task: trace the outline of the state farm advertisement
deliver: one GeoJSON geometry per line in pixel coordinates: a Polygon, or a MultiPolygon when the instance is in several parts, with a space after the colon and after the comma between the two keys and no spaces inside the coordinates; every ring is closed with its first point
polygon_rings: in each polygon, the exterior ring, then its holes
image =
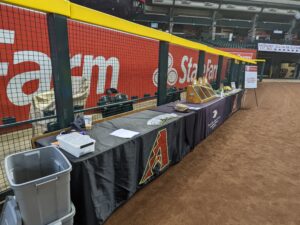
{"type": "Polygon", "coordinates": [[[152,76],[158,65],[159,42],[120,32],[98,27],[70,20],[68,22],[69,48],[71,56],[71,71],[73,78],[78,77],[84,77],[88,80],[89,88],[89,95],[85,107],[92,107],[96,105],[100,97],[104,94],[106,89],[111,87],[116,88],[119,92],[127,94],[129,96],[137,96],[142,97],[145,93],[153,95],[157,89],[153,82],[152,76]]]}
{"type": "MultiPolygon", "coordinates": [[[[152,40],[75,21],[68,20],[68,29],[72,83],[75,84],[77,80],[83,79],[87,80],[89,93],[85,104],[85,108],[95,106],[107,88],[115,88],[120,92],[128,95],[141,97],[145,94],[155,95],[157,88],[159,41],[152,40]]],[[[52,72],[46,15],[42,13],[27,10],[3,4],[0,4],[0,125],[2,117],[15,117],[17,122],[30,119],[30,107],[32,103],[33,96],[49,91],[53,88],[52,72]]],[[[198,51],[170,44],[168,66],[168,86],[185,87],[197,74],[198,51]]],[[[218,56],[206,54],[204,74],[210,80],[215,80],[218,68],[218,56]]]]}

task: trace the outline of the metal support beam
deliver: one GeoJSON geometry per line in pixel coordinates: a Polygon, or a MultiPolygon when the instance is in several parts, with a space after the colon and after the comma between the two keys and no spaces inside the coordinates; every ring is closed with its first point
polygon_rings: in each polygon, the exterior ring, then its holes
{"type": "Polygon", "coordinates": [[[257,21],[259,16],[258,14],[255,14],[252,21],[251,36],[250,34],[251,42],[253,43],[255,42],[256,34],[257,21]]]}
{"type": "Polygon", "coordinates": [[[174,14],[175,0],[173,0],[173,4],[172,5],[169,9],[169,33],[171,34],[173,33],[174,21],[174,14]]]}
{"type": "Polygon", "coordinates": [[[215,40],[216,38],[216,30],[217,20],[216,22],[217,11],[214,11],[213,14],[212,19],[212,23],[211,34],[212,40],[215,40]]]}
{"type": "Polygon", "coordinates": [[[165,104],[167,99],[167,85],[168,65],[168,60],[169,44],[168,42],[160,41],[159,50],[159,56],[158,75],[158,89],[157,104],[158,106],[161,105],[165,104]]]}
{"type": "Polygon", "coordinates": [[[238,67],[238,74],[236,82],[236,87],[239,88],[242,81],[242,88],[244,84],[243,83],[245,74],[243,72],[243,66],[244,66],[243,62],[240,61],[238,67]]]}
{"type": "Polygon", "coordinates": [[[230,86],[233,79],[233,75],[234,71],[235,67],[234,69],[235,65],[235,60],[234,59],[230,59],[230,68],[229,69],[228,82],[230,86]]]}
{"type": "Polygon", "coordinates": [[[292,40],[292,38],[293,32],[296,26],[297,22],[296,18],[294,18],[291,22],[291,26],[288,31],[285,37],[285,41],[287,44],[291,44],[292,40]]]}
{"type": "Polygon", "coordinates": [[[48,14],[47,17],[49,38],[51,55],[53,77],[56,109],[57,121],[61,129],[69,126],[74,119],[73,106],[72,90],[71,75],[68,42],[67,17],[55,14],[48,14]]]}
{"type": "Polygon", "coordinates": [[[243,90],[245,87],[245,68],[247,64],[248,66],[248,64],[243,62],[242,64],[241,73],[241,81],[240,79],[241,83],[240,86],[241,86],[243,90]]]}
{"type": "Polygon", "coordinates": [[[262,82],[263,78],[263,76],[265,68],[265,62],[262,62],[260,74],[260,78],[259,81],[262,82]]]}
{"type": "Polygon", "coordinates": [[[234,82],[236,83],[236,87],[238,88],[240,75],[241,67],[242,63],[241,65],[241,60],[240,62],[239,60],[238,65],[236,65],[237,69],[236,70],[236,74],[234,82]]]}
{"type": "Polygon", "coordinates": [[[198,78],[203,76],[205,63],[205,51],[199,51],[198,61],[197,78],[198,80],[198,78]]]}
{"type": "Polygon", "coordinates": [[[220,88],[221,80],[221,76],[223,64],[223,56],[219,56],[218,63],[217,77],[216,80],[216,89],[219,89],[220,88]]]}

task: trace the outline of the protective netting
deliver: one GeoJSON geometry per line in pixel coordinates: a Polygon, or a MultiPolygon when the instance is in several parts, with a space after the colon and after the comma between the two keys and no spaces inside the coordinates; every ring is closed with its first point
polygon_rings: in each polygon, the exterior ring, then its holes
{"type": "MultiPolygon", "coordinates": [[[[55,113],[55,103],[50,107],[45,107],[43,111],[37,112],[34,107],[37,102],[38,96],[48,92],[52,89],[52,73],[46,14],[4,4],[0,4],[0,159],[1,163],[0,176],[0,191],[5,191],[8,187],[5,177],[5,173],[3,165],[3,161],[6,156],[13,153],[31,148],[30,143],[32,136],[44,133],[50,125],[56,122],[55,113]],[[55,118],[50,119],[43,119],[41,118],[51,116],[55,118]],[[41,119],[40,121],[31,121],[36,119],[41,119]]],[[[49,96],[52,102],[54,103],[54,96],[49,96]]]]}

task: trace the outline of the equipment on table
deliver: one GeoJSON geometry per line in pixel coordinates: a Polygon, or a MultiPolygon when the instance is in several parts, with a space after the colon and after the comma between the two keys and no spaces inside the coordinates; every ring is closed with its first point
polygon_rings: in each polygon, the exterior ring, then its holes
{"type": "Polygon", "coordinates": [[[174,108],[175,108],[176,111],[181,112],[188,112],[189,111],[189,107],[186,105],[179,103],[177,104],[176,104],[174,108]]]}
{"type": "Polygon", "coordinates": [[[174,118],[178,117],[175,113],[171,113],[169,114],[163,114],[155,117],[147,121],[147,125],[162,125],[166,123],[168,121],[174,118]]]}
{"type": "Polygon", "coordinates": [[[126,112],[133,110],[133,101],[128,101],[128,96],[124,94],[120,93],[115,89],[111,88],[106,90],[107,95],[101,97],[96,105],[101,106],[106,106],[100,109],[103,118],[126,112]]]}
{"type": "Polygon", "coordinates": [[[229,86],[224,86],[223,88],[224,92],[228,92],[232,91],[232,88],[229,86]]]}
{"type": "Polygon", "coordinates": [[[180,101],[181,99],[180,94],[182,93],[175,87],[171,87],[167,89],[167,96],[166,103],[168,103],[176,101],[180,101]]]}
{"type": "Polygon", "coordinates": [[[188,86],[187,89],[186,101],[189,103],[199,104],[200,103],[204,103],[212,100],[217,97],[214,91],[211,86],[208,82],[206,78],[199,78],[197,82],[197,80],[194,80],[193,84],[188,86]]]}
{"type": "Polygon", "coordinates": [[[88,135],[83,135],[76,132],[72,132],[72,133],[60,135],[57,136],[57,140],[59,143],[59,147],[76,157],[79,157],[85,154],[96,151],[95,150],[95,142],[97,142],[88,135]]]}
{"type": "Polygon", "coordinates": [[[70,174],[72,167],[68,160],[66,158],[57,148],[50,146],[46,147],[14,154],[5,158],[5,170],[10,186],[14,192],[15,196],[23,221],[23,225],[46,225],[66,216],[72,211],[70,196],[70,174]]]}

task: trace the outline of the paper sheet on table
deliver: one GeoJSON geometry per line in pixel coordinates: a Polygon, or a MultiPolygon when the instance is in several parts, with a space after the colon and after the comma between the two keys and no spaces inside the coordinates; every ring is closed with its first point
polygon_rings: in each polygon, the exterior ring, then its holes
{"type": "Polygon", "coordinates": [[[111,133],[110,134],[110,135],[122,138],[131,138],[139,134],[139,132],[132,131],[130,130],[123,129],[119,129],[111,133]]]}
{"type": "Polygon", "coordinates": [[[199,107],[187,107],[191,110],[199,110],[201,108],[199,107]]]}

